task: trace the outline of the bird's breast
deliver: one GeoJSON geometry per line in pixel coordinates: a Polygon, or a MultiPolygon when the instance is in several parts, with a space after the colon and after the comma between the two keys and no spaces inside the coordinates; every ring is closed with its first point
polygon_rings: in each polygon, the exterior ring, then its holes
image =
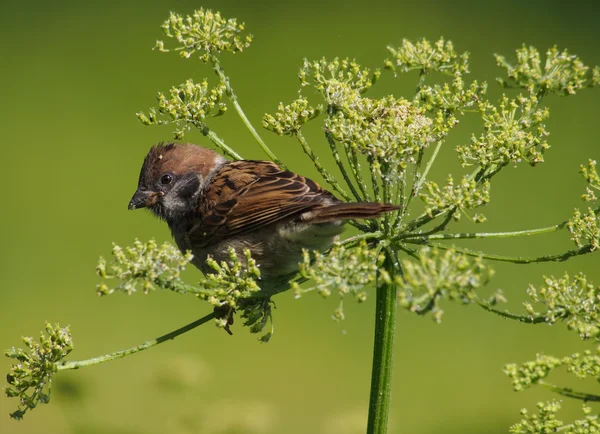
{"type": "Polygon", "coordinates": [[[205,273],[213,272],[206,264],[206,260],[209,254],[216,262],[228,261],[230,248],[234,249],[239,259],[244,262],[244,250],[248,249],[259,267],[262,281],[267,281],[294,274],[298,269],[298,263],[302,261],[302,253],[304,249],[311,250],[325,251],[330,248],[337,237],[343,230],[343,222],[332,222],[317,224],[298,223],[294,221],[274,224],[249,233],[239,234],[218,240],[208,245],[192,242],[184,229],[175,226],[171,228],[174,239],[179,249],[184,252],[190,250],[194,256],[192,263],[198,268],[205,273]]]}

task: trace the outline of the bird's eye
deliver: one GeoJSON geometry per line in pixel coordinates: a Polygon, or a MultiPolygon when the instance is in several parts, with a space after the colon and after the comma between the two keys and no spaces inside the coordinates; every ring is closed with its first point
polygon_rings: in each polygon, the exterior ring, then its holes
{"type": "Polygon", "coordinates": [[[173,179],[173,176],[170,174],[164,174],[161,178],[160,180],[161,184],[165,185],[171,183],[173,179]]]}

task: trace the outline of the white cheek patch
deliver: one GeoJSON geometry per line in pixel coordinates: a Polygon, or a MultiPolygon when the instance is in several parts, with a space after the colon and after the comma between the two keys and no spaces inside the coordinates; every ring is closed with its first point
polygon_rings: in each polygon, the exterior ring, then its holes
{"type": "Polygon", "coordinates": [[[163,203],[165,207],[169,210],[174,210],[178,208],[181,204],[182,201],[180,200],[176,194],[173,193],[176,193],[172,191],[168,193],[163,197],[163,203]]]}

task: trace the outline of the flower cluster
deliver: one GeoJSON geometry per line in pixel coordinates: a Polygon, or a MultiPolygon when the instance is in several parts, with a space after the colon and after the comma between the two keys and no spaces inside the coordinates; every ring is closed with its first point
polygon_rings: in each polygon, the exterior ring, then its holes
{"type": "Polygon", "coordinates": [[[382,99],[359,98],[345,101],[344,108],[335,115],[327,118],[325,124],[326,128],[331,134],[334,139],[343,144],[348,148],[366,155],[376,162],[375,171],[382,175],[381,166],[386,166],[404,170],[410,162],[415,162],[415,155],[435,141],[440,139],[436,130],[436,125],[433,120],[425,115],[423,110],[416,107],[407,100],[399,99],[390,96],[382,99]]]}
{"type": "Polygon", "coordinates": [[[320,107],[316,108],[309,106],[307,98],[300,98],[285,106],[281,102],[278,107],[278,111],[274,115],[266,114],[263,119],[262,124],[265,129],[272,131],[281,136],[286,135],[293,135],[298,132],[303,125],[321,114],[322,108],[320,107]]]}
{"type": "Polygon", "coordinates": [[[494,272],[479,258],[471,259],[466,255],[450,250],[442,251],[436,248],[425,247],[418,252],[418,261],[410,260],[402,261],[403,274],[395,277],[399,289],[398,294],[400,305],[413,312],[423,314],[431,311],[436,322],[440,322],[443,314],[440,304],[441,299],[457,300],[463,303],[470,303],[474,300],[477,290],[487,284],[494,272]]]}
{"type": "MultiPolygon", "coordinates": [[[[146,293],[157,288],[165,289],[180,293],[192,293],[200,299],[208,302],[216,308],[232,312],[237,309],[245,320],[245,325],[254,326],[251,330],[262,330],[264,317],[270,318],[270,305],[263,302],[266,297],[255,297],[260,291],[260,271],[249,251],[245,250],[243,259],[238,257],[234,249],[230,248],[228,260],[220,263],[209,257],[206,262],[211,269],[197,285],[186,284],[180,276],[193,257],[190,252],[182,254],[177,248],[168,243],[158,246],[154,240],[144,243],[136,240],[133,247],[122,247],[115,245],[112,251],[112,259],[108,265],[104,258],[100,258],[96,273],[104,280],[98,286],[98,293],[103,296],[119,291],[131,294],[139,287],[146,293]],[[108,286],[111,279],[118,281],[114,286],[108,286]]],[[[226,327],[230,318],[228,314],[217,319],[217,324],[222,327],[226,327]]]]}
{"type": "MultiPolygon", "coordinates": [[[[231,322],[230,317],[235,311],[239,312],[245,326],[249,327],[251,333],[257,333],[262,332],[268,322],[272,319],[270,298],[267,293],[261,296],[260,277],[260,271],[249,250],[245,249],[243,258],[239,258],[234,249],[230,247],[228,251],[229,257],[227,261],[218,262],[209,257],[205,263],[212,269],[212,273],[207,273],[197,289],[197,296],[201,299],[207,301],[217,309],[230,312],[224,316],[217,319],[217,326],[227,329],[231,322]]],[[[266,342],[270,339],[272,331],[260,337],[261,342],[266,342]]]]}
{"type": "Polygon", "coordinates": [[[553,324],[560,320],[564,320],[570,330],[575,330],[583,339],[600,337],[600,288],[587,280],[581,272],[572,278],[567,273],[563,278],[544,277],[544,285],[539,287],[530,284],[527,292],[532,301],[524,303],[525,308],[530,316],[537,317],[543,316],[546,323],[553,324]],[[533,303],[544,306],[544,311],[538,311],[533,303]]]}
{"type": "MultiPolygon", "coordinates": [[[[505,365],[504,373],[511,379],[514,391],[522,391],[535,385],[541,383],[548,386],[544,381],[555,369],[561,367],[565,368],[566,372],[578,378],[582,379],[590,377],[598,381],[600,378],[600,346],[595,351],[587,350],[582,353],[575,353],[569,356],[560,358],[538,354],[535,360],[526,362],[519,365],[513,363],[505,365]]],[[[559,392],[559,387],[550,387],[555,391],[559,392]]],[[[574,391],[571,391],[573,395],[584,395],[574,391]]]]}
{"type": "Polygon", "coordinates": [[[372,72],[369,68],[363,67],[353,60],[336,58],[332,61],[328,61],[324,58],[319,60],[310,62],[306,58],[298,76],[301,82],[301,87],[312,86],[324,95],[328,86],[332,83],[341,83],[360,93],[366,92],[379,79],[381,72],[377,69],[372,72]]]}
{"type": "Polygon", "coordinates": [[[200,126],[206,117],[221,116],[226,110],[226,105],[222,100],[227,87],[223,83],[209,90],[207,80],[200,83],[194,83],[191,79],[178,86],[171,88],[168,95],[161,92],[157,95],[158,109],[151,108],[148,115],[141,112],[137,114],[139,120],[145,125],[158,125],[175,123],[178,127],[174,133],[176,139],[183,139],[185,129],[190,129],[189,125],[200,126]],[[158,114],[163,115],[163,119],[158,119],[158,114]]]}
{"type": "Polygon", "coordinates": [[[509,432],[513,434],[543,434],[556,432],[564,423],[556,418],[556,414],[561,408],[560,402],[556,401],[545,402],[539,402],[537,405],[538,413],[531,413],[526,409],[522,409],[521,412],[522,420],[518,423],[511,426],[509,432]]]}
{"type": "Polygon", "coordinates": [[[504,56],[496,55],[496,63],[505,70],[509,80],[499,79],[500,84],[506,87],[511,85],[527,89],[531,95],[541,96],[551,93],[557,93],[563,95],[575,94],[577,90],[594,85],[598,83],[593,77],[599,72],[595,69],[591,73],[589,67],[585,65],[577,56],[569,54],[567,50],[560,52],[555,46],[547,51],[545,62],[542,61],[539,51],[535,48],[524,46],[516,51],[516,65],[510,64],[504,56]]]}
{"type": "Polygon", "coordinates": [[[548,134],[543,122],[549,117],[548,108],[538,109],[538,99],[534,96],[525,97],[521,95],[515,99],[509,99],[506,95],[502,97],[497,107],[487,101],[480,103],[480,110],[484,123],[484,133],[478,137],[473,135],[470,144],[457,147],[457,151],[462,164],[467,165],[479,164],[485,167],[492,165],[504,166],[510,163],[518,163],[524,160],[533,166],[543,161],[543,154],[550,147],[545,138],[548,134]]]}
{"type": "MultiPolygon", "coordinates": [[[[378,276],[383,279],[390,279],[386,272],[380,269],[383,261],[383,255],[372,249],[363,241],[357,247],[347,248],[342,245],[335,245],[329,252],[325,253],[304,251],[303,260],[300,264],[300,275],[305,279],[311,279],[311,287],[302,287],[295,281],[292,286],[297,298],[308,291],[316,291],[324,297],[329,297],[334,291],[342,298],[350,293],[359,302],[365,301],[367,297],[366,288],[375,282],[378,276]]],[[[334,314],[334,319],[343,319],[344,315],[341,304],[334,314]]]]}
{"type": "Polygon", "coordinates": [[[587,166],[581,165],[580,172],[586,181],[588,185],[586,188],[586,193],[581,197],[585,201],[592,202],[598,200],[595,190],[600,192],[600,176],[596,168],[596,161],[590,159],[587,166]]]}
{"type": "Polygon", "coordinates": [[[73,343],[68,327],[62,328],[57,324],[45,323],[46,336],[43,332],[38,343],[29,337],[24,337],[23,341],[27,349],[17,349],[13,347],[5,352],[6,357],[16,360],[17,363],[12,365],[7,378],[8,385],[5,389],[6,397],[19,399],[19,406],[10,416],[17,420],[22,419],[27,410],[33,409],[40,403],[48,403],[50,399],[50,390],[53,377],[57,370],[57,364],[63,360],[73,349],[73,343]]]}
{"type": "Polygon", "coordinates": [[[175,247],[166,242],[160,246],[153,240],[143,243],[137,239],[133,246],[124,248],[114,244],[112,251],[112,259],[108,265],[104,258],[100,257],[96,270],[98,274],[104,281],[97,286],[98,295],[108,295],[120,290],[130,295],[137,290],[139,285],[145,294],[158,287],[183,293],[194,292],[192,287],[184,283],[180,276],[182,272],[190,262],[193,256],[189,253],[183,254],[175,247]],[[106,283],[113,279],[118,280],[116,286],[110,287],[106,283]]]}
{"type": "MultiPolygon", "coordinates": [[[[182,15],[171,13],[168,19],[163,23],[162,28],[165,35],[170,38],[174,38],[180,44],[174,49],[179,51],[182,58],[189,58],[196,52],[200,52],[200,59],[205,62],[209,61],[211,56],[223,52],[237,53],[242,51],[249,46],[252,40],[252,35],[242,36],[241,34],[244,29],[244,23],[238,23],[236,19],[224,19],[219,12],[214,13],[210,10],[198,9],[190,16],[183,17],[182,15]]],[[[157,41],[156,48],[160,51],[170,51],[165,46],[163,41],[157,41]]]]}
{"type": "Polygon", "coordinates": [[[427,40],[423,39],[414,43],[406,39],[403,40],[401,45],[397,48],[390,46],[386,47],[392,56],[392,59],[385,60],[385,68],[396,72],[397,68],[401,72],[407,72],[413,70],[419,70],[423,74],[427,74],[435,71],[451,75],[460,75],[468,73],[468,53],[457,54],[451,41],[446,41],[442,38],[432,44],[427,40]]]}
{"type": "Polygon", "coordinates": [[[450,83],[438,84],[431,86],[424,86],[420,89],[418,97],[420,106],[424,108],[428,111],[443,110],[447,113],[461,112],[464,110],[474,110],[478,108],[480,102],[484,101],[487,90],[487,82],[480,83],[474,80],[468,87],[460,74],[456,74],[454,78],[450,83]]]}
{"type": "Polygon", "coordinates": [[[571,238],[579,248],[589,248],[591,252],[600,248],[600,215],[597,210],[589,208],[587,213],[583,214],[578,210],[576,209],[573,216],[569,221],[567,225],[568,229],[571,234],[571,238]]]}
{"type": "MultiPolygon", "coordinates": [[[[420,195],[421,198],[427,206],[426,211],[430,216],[436,211],[453,210],[453,218],[458,220],[465,210],[473,209],[487,204],[490,200],[490,184],[488,180],[478,183],[473,179],[463,177],[459,184],[455,185],[453,178],[449,175],[447,183],[444,187],[440,188],[435,182],[429,181],[424,184],[426,192],[420,195]]],[[[471,217],[474,222],[480,223],[485,221],[485,216],[480,214],[476,214],[471,217]]]]}
{"type": "Polygon", "coordinates": [[[260,271],[249,250],[245,249],[243,258],[239,258],[234,249],[231,246],[228,251],[229,260],[218,262],[209,257],[205,263],[212,269],[212,272],[206,274],[204,280],[199,283],[203,291],[198,294],[200,298],[205,299],[210,302],[213,306],[220,307],[225,305],[231,308],[237,309],[242,307],[237,303],[243,299],[248,298],[262,290],[259,285],[260,275],[260,271]]]}
{"type": "Polygon", "coordinates": [[[536,384],[541,380],[547,377],[556,367],[560,367],[564,364],[564,360],[552,356],[542,355],[538,354],[535,360],[526,362],[520,365],[514,364],[507,364],[504,368],[504,372],[512,381],[513,390],[518,391],[522,391],[536,384]]]}
{"type": "Polygon", "coordinates": [[[545,434],[559,432],[566,434],[596,434],[600,433],[600,422],[597,415],[592,415],[592,408],[586,405],[582,406],[583,419],[579,419],[568,425],[563,425],[563,422],[557,419],[556,415],[561,408],[560,401],[551,401],[545,403],[540,401],[537,405],[538,413],[531,413],[526,409],[521,410],[522,420],[510,427],[509,432],[513,434],[545,434]]]}

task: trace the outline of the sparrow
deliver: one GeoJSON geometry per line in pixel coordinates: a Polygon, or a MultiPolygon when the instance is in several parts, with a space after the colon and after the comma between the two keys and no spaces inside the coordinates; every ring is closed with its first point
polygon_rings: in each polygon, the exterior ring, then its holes
{"type": "Polygon", "coordinates": [[[399,208],[394,205],[370,202],[348,203],[342,201],[310,179],[282,168],[270,161],[243,160],[229,161],[214,151],[192,144],[160,143],[151,148],[144,160],[139,177],[138,187],[129,204],[128,209],[147,208],[156,216],[166,222],[179,249],[183,252],[190,251],[193,255],[192,263],[204,273],[214,272],[205,262],[209,254],[218,263],[229,260],[228,248],[233,247],[241,262],[245,257],[242,252],[248,248],[260,271],[261,284],[289,279],[298,271],[303,249],[325,251],[330,248],[343,230],[344,223],[351,219],[373,219],[399,208]]]}

